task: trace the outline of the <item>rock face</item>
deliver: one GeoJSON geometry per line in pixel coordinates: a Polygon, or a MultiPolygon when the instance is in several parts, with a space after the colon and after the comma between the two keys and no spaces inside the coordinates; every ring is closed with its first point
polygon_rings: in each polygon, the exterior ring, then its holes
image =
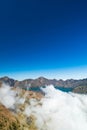
{"type": "Polygon", "coordinates": [[[13,79],[12,79],[6,76],[1,78],[0,79],[0,84],[4,83],[8,85],[13,86],[16,84],[14,83],[18,81],[13,79]]]}
{"type": "Polygon", "coordinates": [[[30,87],[39,87],[48,85],[52,84],[51,85],[62,87],[74,88],[80,86],[85,87],[83,86],[87,86],[87,79],[77,80],[70,79],[68,80],[63,81],[65,80],[48,79],[43,77],[40,77],[36,79],[27,79],[22,81],[18,81],[10,78],[8,77],[3,77],[1,78],[0,79],[0,84],[4,83],[14,87],[18,87],[22,88],[27,89],[30,87]]]}
{"type": "Polygon", "coordinates": [[[87,94],[87,86],[79,86],[75,88],[74,87],[73,92],[83,94],[87,94]]]}

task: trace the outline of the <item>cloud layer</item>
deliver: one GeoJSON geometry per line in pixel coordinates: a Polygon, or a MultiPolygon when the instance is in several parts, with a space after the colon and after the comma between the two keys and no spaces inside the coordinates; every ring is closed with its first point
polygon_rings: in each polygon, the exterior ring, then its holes
{"type": "MultiPolygon", "coordinates": [[[[47,88],[42,88],[43,92],[44,90],[45,96],[40,100],[34,99],[30,99],[29,104],[28,102],[23,112],[26,116],[30,116],[31,114],[35,116],[36,120],[36,124],[38,128],[38,130],[86,130],[87,128],[87,95],[83,95],[71,93],[66,93],[59,90],[56,90],[52,85],[50,86],[45,87],[47,88]]],[[[12,108],[17,109],[19,108],[13,107],[19,103],[20,104],[24,104],[24,103],[26,100],[26,95],[20,98],[21,97],[16,97],[16,95],[17,93],[10,89],[9,86],[4,86],[0,88],[0,102],[8,108],[12,108]]]]}

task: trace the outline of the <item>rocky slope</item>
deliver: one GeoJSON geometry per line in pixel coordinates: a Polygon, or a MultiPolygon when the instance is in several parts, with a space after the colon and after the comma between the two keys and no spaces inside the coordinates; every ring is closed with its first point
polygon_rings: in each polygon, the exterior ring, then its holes
{"type": "Polygon", "coordinates": [[[6,108],[6,107],[1,104],[0,105],[0,130],[37,130],[36,125],[35,127],[35,123],[34,120],[35,122],[34,116],[30,115],[32,116],[27,117],[22,113],[22,109],[20,113],[14,113],[10,110],[6,108]]]}
{"type": "Polygon", "coordinates": [[[3,86],[1,86],[0,90],[1,94],[3,94],[3,96],[7,96],[5,98],[5,103],[2,100],[1,102],[2,98],[1,100],[2,97],[0,97],[0,130],[37,130],[37,128],[35,124],[35,119],[34,115],[31,115],[31,113],[28,117],[24,112],[26,107],[30,105],[31,105],[30,100],[36,100],[38,103],[39,101],[43,96],[42,94],[36,92],[28,91],[22,90],[24,89],[15,88],[11,87],[13,88],[8,89],[8,91],[4,88],[5,93],[2,93],[3,92],[1,88],[3,88],[3,86]],[[11,91],[17,94],[16,95],[16,96],[13,95],[15,99],[14,107],[11,107],[7,108],[7,107],[3,105],[4,103],[6,106],[6,102],[8,101],[9,95],[11,92],[11,91]],[[8,92],[9,90],[9,94],[8,92]]]}
{"type": "Polygon", "coordinates": [[[83,94],[87,94],[87,86],[79,86],[75,88],[74,87],[73,92],[83,94]]]}
{"type": "Polygon", "coordinates": [[[21,130],[20,127],[21,127],[19,122],[15,116],[4,106],[1,104],[0,105],[0,130],[21,130]]]}

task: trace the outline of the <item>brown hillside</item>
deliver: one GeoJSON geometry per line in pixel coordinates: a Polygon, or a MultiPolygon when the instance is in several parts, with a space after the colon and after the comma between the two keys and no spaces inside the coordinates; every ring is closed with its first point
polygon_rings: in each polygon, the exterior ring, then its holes
{"type": "Polygon", "coordinates": [[[0,103],[0,130],[37,130],[36,126],[35,128],[34,118],[35,117],[31,116],[28,118],[27,118],[21,114],[22,115],[13,115],[12,112],[11,112],[6,108],[2,105],[0,103]]]}

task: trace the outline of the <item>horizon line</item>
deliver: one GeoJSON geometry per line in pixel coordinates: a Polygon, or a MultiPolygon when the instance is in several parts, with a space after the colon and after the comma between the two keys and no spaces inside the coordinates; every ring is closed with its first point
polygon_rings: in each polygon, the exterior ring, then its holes
{"type": "Polygon", "coordinates": [[[65,79],[59,78],[60,79],[54,78],[48,78],[44,76],[40,76],[35,78],[25,78],[21,80],[15,78],[10,76],[4,75],[5,76],[0,76],[0,80],[2,78],[7,78],[20,81],[31,79],[33,80],[41,78],[44,78],[50,80],[55,80],[53,79],[58,80],[64,80],[62,81],[71,80],[80,80],[87,79],[87,77],[79,78],[69,78],[65,79]]]}

